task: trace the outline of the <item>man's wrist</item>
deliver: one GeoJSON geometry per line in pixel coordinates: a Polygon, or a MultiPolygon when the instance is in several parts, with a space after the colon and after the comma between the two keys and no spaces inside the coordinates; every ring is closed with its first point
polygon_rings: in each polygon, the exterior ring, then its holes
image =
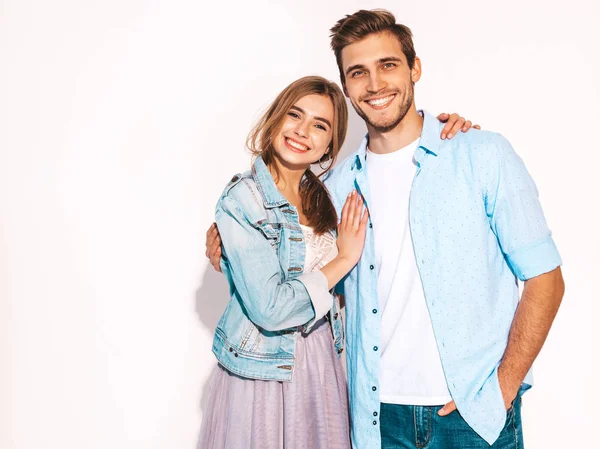
{"type": "Polygon", "coordinates": [[[499,383],[505,403],[508,405],[512,402],[517,395],[521,384],[521,378],[512,374],[510,370],[506,369],[501,363],[498,370],[498,379],[499,383]]]}

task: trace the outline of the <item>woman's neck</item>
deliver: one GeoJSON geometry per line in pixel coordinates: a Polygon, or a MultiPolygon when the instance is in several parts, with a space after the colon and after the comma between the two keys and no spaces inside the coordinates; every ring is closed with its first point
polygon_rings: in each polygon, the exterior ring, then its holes
{"type": "Polygon", "coordinates": [[[310,167],[296,168],[287,167],[275,159],[273,164],[276,164],[277,170],[276,172],[274,165],[269,165],[269,169],[279,191],[286,200],[297,210],[299,222],[302,224],[308,224],[307,216],[305,216],[302,204],[302,198],[300,194],[300,183],[306,171],[310,167]]]}
{"type": "Polygon", "coordinates": [[[275,157],[273,163],[268,166],[269,170],[274,180],[279,191],[290,201],[294,200],[299,197],[300,183],[306,171],[307,167],[299,168],[293,168],[287,167],[279,162],[275,157]]]}

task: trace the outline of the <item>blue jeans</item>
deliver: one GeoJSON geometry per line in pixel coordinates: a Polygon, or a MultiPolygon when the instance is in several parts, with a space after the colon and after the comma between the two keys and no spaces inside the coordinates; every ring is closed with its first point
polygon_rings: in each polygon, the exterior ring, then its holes
{"type": "Polygon", "coordinates": [[[457,410],[444,417],[440,417],[437,413],[441,406],[422,406],[400,405],[382,403],[380,411],[381,438],[382,442],[381,449],[506,449],[523,449],[523,440],[521,416],[521,395],[514,400],[512,407],[507,412],[507,417],[505,425],[497,441],[491,446],[475,432],[471,428],[464,420],[457,410]]]}

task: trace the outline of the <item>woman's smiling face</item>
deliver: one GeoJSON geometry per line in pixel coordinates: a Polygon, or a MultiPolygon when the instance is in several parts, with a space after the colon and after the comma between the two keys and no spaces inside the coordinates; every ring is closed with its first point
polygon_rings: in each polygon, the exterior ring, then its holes
{"type": "Polygon", "coordinates": [[[329,97],[325,95],[310,94],[301,98],[290,108],[285,117],[279,131],[273,140],[273,147],[280,163],[289,168],[295,169],[306,168],[320,160],[329,149],[332,139],[332,128],[334,117],[334,109],[333,104],[329,97]]]}

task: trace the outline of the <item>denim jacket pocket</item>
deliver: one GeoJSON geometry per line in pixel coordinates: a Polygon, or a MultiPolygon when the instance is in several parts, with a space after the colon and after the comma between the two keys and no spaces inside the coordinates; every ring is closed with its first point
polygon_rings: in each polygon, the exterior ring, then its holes
{"type": "Polygon", "coordinates": [[[246,330],[242,334],[242,338],[239,344],[239,350],[245,350],[248,343],[250,347],[250,351],[256,347],[256,342],[258,335],[258,330],[254,324],[250,321],[248,321],[246,330]]]}
{"type": "Polygon", "coordinates": [[[265,220],[259,220],[254,226],[262,232],[269,242],[274,250],[278,253],[279,251],[279,245],[281,237],[281,224],[268,222],[265,220]]]}

